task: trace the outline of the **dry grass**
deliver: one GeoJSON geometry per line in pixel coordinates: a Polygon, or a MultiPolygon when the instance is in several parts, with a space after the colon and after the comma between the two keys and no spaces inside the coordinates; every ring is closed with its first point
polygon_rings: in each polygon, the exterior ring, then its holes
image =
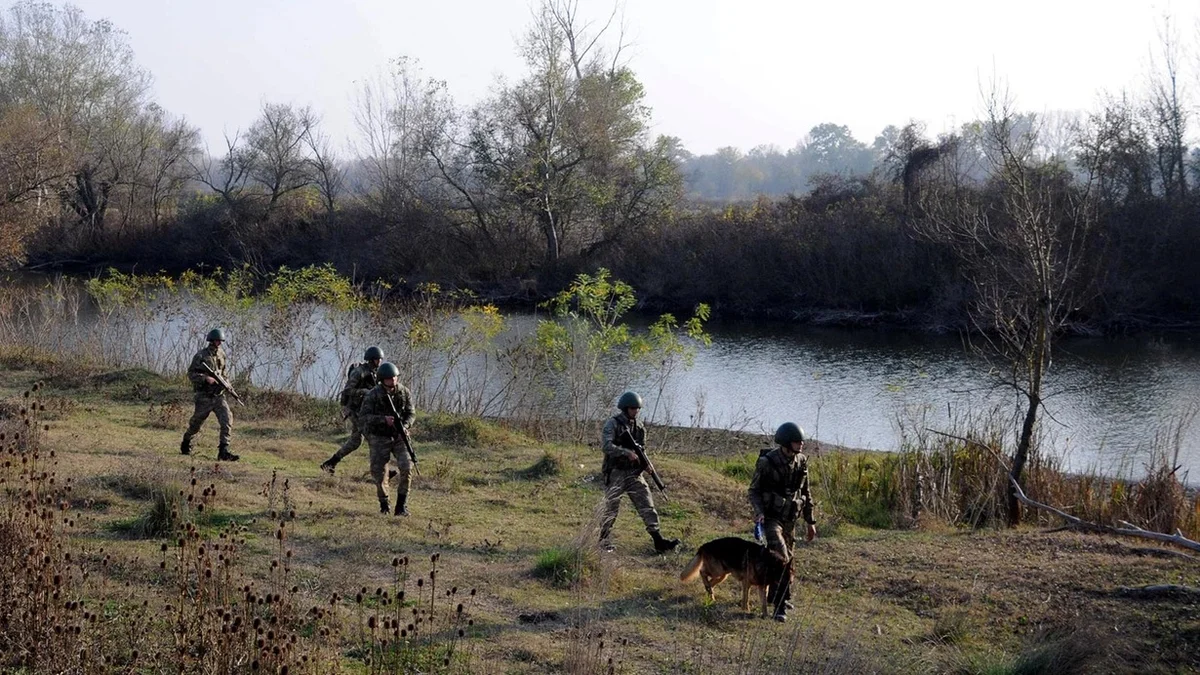
{"type": "MultiPolygon", "coordinates": [[[[880,504],[863,495],[907,494],[907,486],[879,489],[884,458],[830,453],[813,461],[820,539],[798,547],[797,609],[786,626],[743,615],[724,585],[712,604],[677,578],[695,546],[717,536],[749,532],[742,458],[661,451],[654,458],[671,491],[660,508],[665,532],[685,538],[685,551],[657,557],[628,502],[616,522],[617,555],[594,553],[598,451],[570,445],[544,446],[513,430],[477,420],[419,418],[415,437],[424,475],[415,479],[407,520],[379,515],[366,469],[366,446],[346,459],[332,478],[316,468],[345,436],[327,423],[313,424],[305,416],[326,414],[320,403],[251,393],[251,410],[234,409],[236,465],[213,462],[216,431],[211,420],[197,441],[199,456],[178,455],[179,431],[147,423],[147,402],[132,395],[139,384],[187,394],[183,382],[147,383],[91,375],[81,384],[48,387],[41,401],[59,417],[41,443],[39,462],[54,452],[56,486],[72,481],[66,510],[3,532],[5,560],[23,561],[29,535],[62,543],[51,565],[31,567],[30,585],[68,574],[84,609],[58,622],[73,627],[100,613],[95,626],[122,626],[125,632],[91,640],[125,640],[105,654],[115,662],[46,661],[31,672],[111,672],[183,658],[193,672],[216,672],[231,659],[251,659],[228,672],[248,671],[259,638],[206,651],[240,615],[242,628],[277,617],[270,658],[299,672],[469,671],[474,672],[1041,672],[1070,663],[1089,672],[1122,671],[1131,662],[1144,673],[1200,669],[1200,627],[1194,603],[1184,599],[1140,600],[1114,593],[1117,587],[1167,582],[1200,586],[1200,566],[1185,558],[1141,556],[1145,543],[1084,534],[960,528],[969,518],[924,516],[907,529],[867,529],[858,524],[880,504]],[[555,585],[533,573],[545,551],[576,546],[583,552],[577,574],[555,585]],[[154,513],[167,516],[171,537],[152,527],[141,537],[126,536],[119,527],[154,513]],[[1122,637],[1117,651],[1101,640],[1072,639],[1088,633],[1122,637]],[[1052,655],[1038,653],[1038,643],[1060,645],[1052,655]],[[205,580],[209,563],[220,583],[205,580]]],[[[6,606],[5,664],[38,643],[62,645],[61,654],[79,654],[22,606],[6,606]]],[[[21,392],[45,371],[0,371],[0,393],[17,416],[2,423],[20,425],[21,392]]],[[[19,469],[6,475],[5,505],[20,515],[19,469]]],[[[969,507],[946,500],[947,513],[968,514],[969,507]]]]}

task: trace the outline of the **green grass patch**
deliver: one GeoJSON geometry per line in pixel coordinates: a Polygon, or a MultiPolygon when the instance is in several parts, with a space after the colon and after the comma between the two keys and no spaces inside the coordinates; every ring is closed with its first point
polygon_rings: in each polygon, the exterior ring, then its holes
{"type": "Polygon", "coordinates": [[[753,477],[756,465],[759,455],[748,453],[719,462],[716,468],[723,475],[748,484],[753,477]]]}
{"type": "Polygon", "coordinates": [[[595,570],[598,562],[594,554],[590,554],[575,546],[564,546],[550,548],[539,554],[535,562],[533,572],[535,577],[549,581],[551,585],[560,588],[569,587],[583,580],[587,575],[595,570]]]}
{"type": "Polygon", "coordinates": [[[118,401],[144,403],[169,401],[175,399],[191,398],[189,389],[184,389],[181,381],[170,380],[150,371],[138,368],[98,373],[88,378],[88,384],[105,393],[108,398],[118,401]]]}
{"type": "Polygon", "coordinates": [[[440,413],[419,419],[417,427],[417,436],[420,441],[475,448],[517,446],[531,445],[532,441],[523,435],[504,426],[498,422],[477,418],[440,413]]]}
{"type": "Polygon", "coordinates": [[[178,489],[167,486],[154,491],[146,508],[139,516],[129,519],[115,521],[109,526],[113,531],[134,539],[154,539],[165,538],[173,534],[180,523],[180,512],[182,504],[178,489]]]}
{"type": "Polygon", "coordinates": [[[539,460],[529,467],[514,472],[515,477],[522,480],[538,480],[549,477],[559,475],[562,471],[562,462],[559,457],[547,452],[539,460]]]}

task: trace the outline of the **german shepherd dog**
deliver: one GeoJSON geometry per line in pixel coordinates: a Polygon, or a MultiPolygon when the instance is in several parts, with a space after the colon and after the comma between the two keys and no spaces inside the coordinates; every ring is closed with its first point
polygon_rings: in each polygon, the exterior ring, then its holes
{"type": "Polygon", "coordinates": [[[707,542],[700,547],[688,567],[679,577],[686,583],[700,577],[711,600],[715,600],[713,588],[732,574],[742,585],[741,609],[745,612],[750,612],[749,597],[751,587],[758,587],[762,610],[762,616],[766,619],[768,612],[768,590],[792,575],[792,561],[785,562],[780,554],[769,551],[765,546],[737,537],[724,537],[707,542]]]}

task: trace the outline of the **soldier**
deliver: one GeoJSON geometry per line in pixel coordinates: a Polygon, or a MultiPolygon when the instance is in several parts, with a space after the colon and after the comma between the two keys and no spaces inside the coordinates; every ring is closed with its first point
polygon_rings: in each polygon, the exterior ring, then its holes
{"type": "Polygon", "coordinates": [[[632,391],[620,395],[617,405],[621,412],[609,419],[603,429],[601,442],[604,455],[602,470],[605,480],[605,491],[600,539],[601,546],[607,551],[614,551],[611,539],[611,530],[617,516],[622,494],[628,494],[653,540],[656,552],[661,553],[675,549],[679,543],[679,539],[664,539],[659,530],[659,519],[648,484],[642,474],[645,469],[634,448],[634,443],[645,447],[645,428],[637,418],[642,406],[642,398],[632,391]]]}
{"type": "Polygon", "coordinates": [[[400,371],[393,363],[385,362],[378,368],[377,375],[379,383],[366,394],[359,410],[358,421],[366,436],[370,451],[370,471],[376,485],[381,513],[388,514],[389,508],[385,470],[390,457],[395,456],[399,468],[397,500],[394,513],[398,516],[408,516],[409,512],[406,507],[407,497],[411,483],[411,463],[399,435],[399,425],[408,428],[415,418],[410,392],[396,381],[400,371]]]}
{"type": "Polygon", "coordinates": [[[183,455],[191,454],[192,447],[192,439],[200,430],[202,425],[210,413],[215,414],[219,425],[218,461],[237,461],[240,456],[230,453],[229,448],[231,425],[231,411],[226,399],[225,390],[204,366],[226,379],[226,355],[222,347],[225,337],[222,329],[216,328],[211,330],[207,335],[208,346],[195,355],[186,373],[195,391],[195,410],[181,441],[180,450],[183,455]]]}
{"type": "Polygon", "coordinates": [[[348,418],[351,422],[352,428],[350,437],[331,457],[321,464],[321,469],[333,474],[336,466],[342,459],[360,446],[363,436],[358,417],[360,407],[367,393],[378,384],[377,373],[383,358],[382,349],[372,346],[365,351],[363,363],[355,365],[350,369],[345,386],[341,393],[340,398],[344,419],[348,418]]]}
{"type": "MultiPolygon", "coordinates": [[[[779,447],[760,454],[748,492],[749,501],[754,510],[755,522],[763,525],[764,536],[768,549],[781,555],[786,560],[791,560],[797,519],[801,516],[807,525],[806,538],[810,542],[817,536],[809,485],[807,459],[803,452],[804,432],[796,423],[788,422],[781,425],[773,437],[779,447]]],[[[791,608],[790,577],[790,573],[778,584],[772,585],[768,601],[775,605],[774,620],[784,622],[787,618],[786,611],[791,608]]]]}

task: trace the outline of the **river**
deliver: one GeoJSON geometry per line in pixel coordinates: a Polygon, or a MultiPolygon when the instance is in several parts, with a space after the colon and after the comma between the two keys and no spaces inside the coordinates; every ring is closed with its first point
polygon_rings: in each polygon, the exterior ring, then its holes
{"type": "MultiPolygon", "coordinates": [[[[795,421],[820,440],[853,447],[896,451],[905,433],[923,429],[952,430],[954,419],[995,409],[1007,420],[1005,427],[1013,430],[1023,402],[1012,389],[997,387],[986,360],[967,349],[959,338],[888,329],[850,330],[755,322],[712,322],[707,328],[713,344],[697,350],[692,368],[677,370],[662,388],[642,367],[610,363],[606,381],[613,392],[634,388],[646,398],[645,416],[653,422],[770,433],[780,422],[795,421]]],[[[1200,339],[1187,333],[1119,338],[1076,338],[1060,341],[1047,379],[1043,447],[1061,457],[1069,470],[1139,477],[1153,447],[1173,446],[1163,442],[1173,430],[1181,429],[1179,463],[1183,480],[1200,483],[1200,426],[1178,423],[1194,415],[1200,396],[1200,339]]],[[[364,325],[333,331],[343,324],[318,307],[300,315],[301,329],[285,331],[284,348],[268,346],[271,330],[229,335],[234,368],[262,386],[288,388],[315,395],[330,395],[339,388],[347,365],[369,341],[400,357],[407,348],[403,322],[385,323],[385,330],[364,325]]],[[[38,347],[58,351],[105,345],[101,360],[179,373],[202,342],[203,333],[213,324],[232,328],[216,316],[175,309],[134,314],[98,327],[99,315],[93,310],[60,309],[56,319],[37,328],[22,328],[15,319],[0,324],[11,336],[37,335],[38,347]]],[[[517,339],[535,329],[539,316],[510,315],[501,342],[517,339]]],[[[478,355],[459,364],[475,378],[457,377],[442,386],[479,382],[478,355]]],[[[436,373],[438,356],[433,356],[426,371],[436,373]]]]}
{"type": "MultiPolygon", "coordinates": [[[[694,366],[671,382],[658,406],[667,410],[671,421],[686,423],[695,413],[697,397],[704,399],[705,426],[729,426],[768,430],[784,421],[794,420],[819,439],[853,447],[893,450],[899,448],[901,427],[948,429],[951,417],[997,408],[1010,419],[1021,411],[1021,399],[1009,388],[997,387],[986,360],[967,349],[959,338],[889,330],[853,330],[742,323],[712,325],[713,346],[698,353],[694,366]]],[[[1169,335],[1113,339],[1077,338],[1060,341],[1048,378],[1044,422],[1047,445],[1064,459],[1069,469],[1117,475],[1140,475],[1157,435],[1167,434],[1192,413],[1200,397],[1200,343],[1192,336],[1169,335]]],[[[1179,462],[1194,484],[1200,477],[1200,426],[1191,425],[1183,430],[1179,462]]]]}

